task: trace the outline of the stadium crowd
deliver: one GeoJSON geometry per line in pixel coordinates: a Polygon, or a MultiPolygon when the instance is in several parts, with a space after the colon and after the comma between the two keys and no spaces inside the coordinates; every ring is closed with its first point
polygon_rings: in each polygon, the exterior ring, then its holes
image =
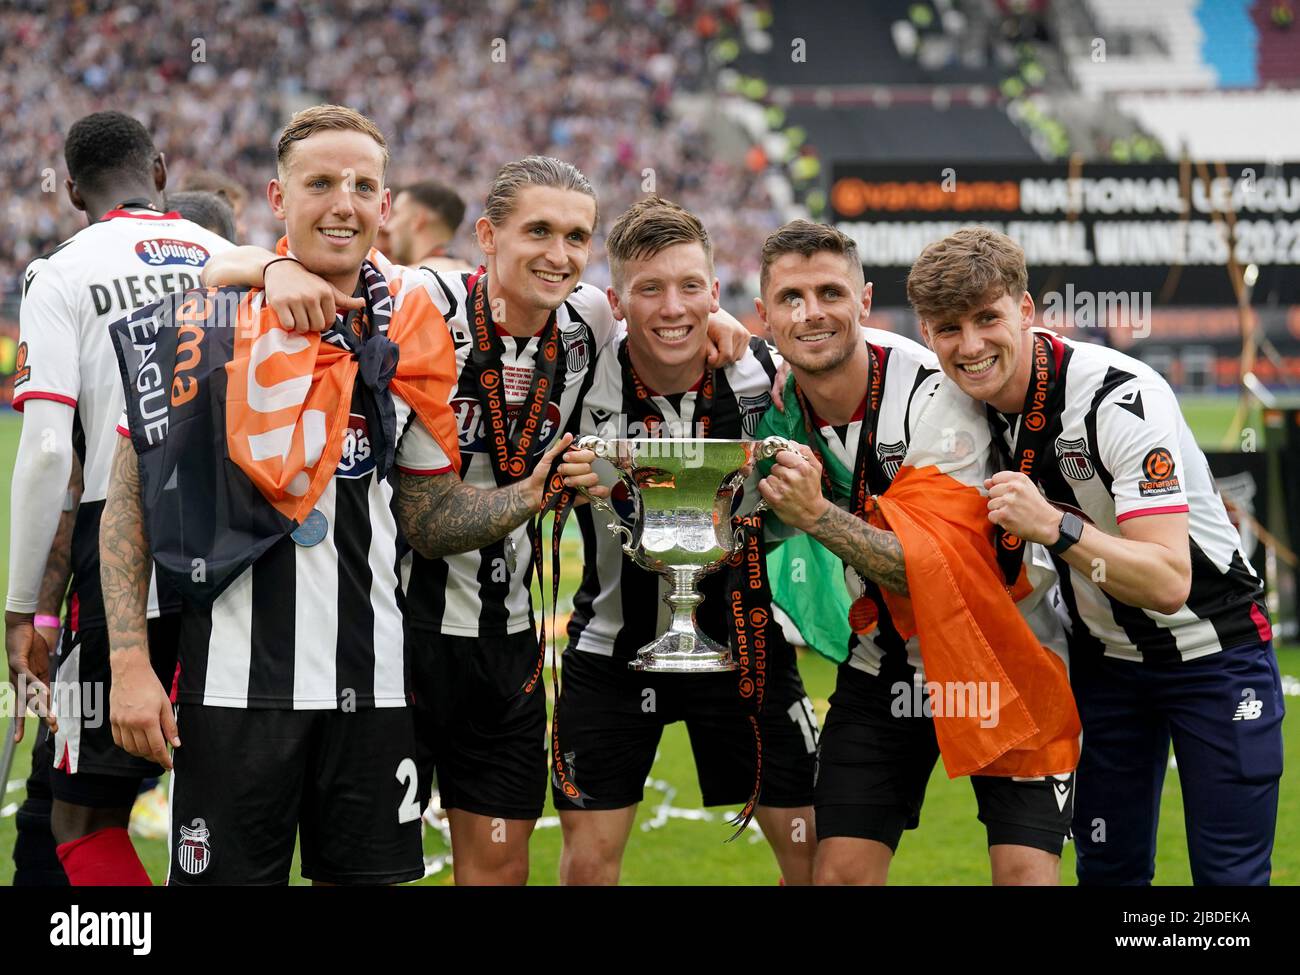
{"type": "MultiPolygon", "coordinates": [[[[392,186],[435,177],[459,188],[471,209],[450,252],[477,261],[471,230],[492,175],[503,162],[537,151],[570,160],[589,175],[600,194],[603,214],[616,214],[649,190],[680,201],[701,216],[715,237],[723,293],[753,293],[760,242],[781,220],[757,172],[715,154],[709,125],[669,116],[673,95],[711,89],[710,41],[735,26],[740,4],[732,0],[637,0],[618,4],[580,0],[442,0],[328,0],[311,6],[311,15],[284,0],[233,0],[214,9],[196,0],[141,0],[128,4],[83,0],[55,13],[36,0],[19,0],[0,11],[0,100],[9,108],[0,119],[0,164],[13,190],[0,205],[8,232],[0,242],[0,309],[15,315],[25,263],[77,232],[83,219],[62,198],[62,138],[73,121],[93,111],[123,107],[145,123],[168,158],[176,187],[195,169],[222,171],[254,197],[242,218],[247,242],[270,245],[278,234],[271,212],[260,202],[278,131],[292,111],[320,100],[350,105],[374,119],[393,141],[392,186]]],[[[591,267],[604,265],[600,237],[591,267]]]]}

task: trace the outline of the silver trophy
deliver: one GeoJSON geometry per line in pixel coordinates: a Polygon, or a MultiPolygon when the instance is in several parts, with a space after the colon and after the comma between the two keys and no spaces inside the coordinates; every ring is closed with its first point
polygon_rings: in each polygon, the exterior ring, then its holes
{"type": "MultiPolygon", "coordinates": [[[[780,450],[795,449],[790,441],[776,436],[757,441],[674,438],[610,439],[584,435],[574,445],[575,449],[590,450],[611,465],[628,489],[634,506],[629,526],[607,500],[587,495],[594,509],[612,517],[607,529],[619,537],[623,551],[639,565],[667,577],[672,587],[664,599],[673,614],[667,632],[641,649],[629,666],[635,670],[676,673],[722,672],[736,669],[729,646],[719,645],[700,630],[694,614],[704,597],[696,589],[699,578],[720,568],[744,540],[731,524],[736,493],[753,472],[757,461],[771,458],[780,450]]],[[[761,497],[750,513],[766,509],[761,497]]]]}

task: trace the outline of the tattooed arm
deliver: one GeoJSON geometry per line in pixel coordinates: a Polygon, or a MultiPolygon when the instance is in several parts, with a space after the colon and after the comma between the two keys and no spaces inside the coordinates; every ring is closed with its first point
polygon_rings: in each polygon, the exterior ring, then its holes
{"type": "Polygon", "coordinates": [[[771,473],[759,483],[759,490],[782,522],[812,536],[867,578],[885,588],[902,595],[909,593],[901,545],[896,535],[876,528],[833,504],[822,495],[821,466],[808,448],[800,445],[800,452],[783,451],[777,454],[771,473]]]}
{"type": "Polygon", "coordinates": [[[400,474],[396,508],[400,526],[409,543],[425,558],[435,558],[479,549],[502,538],[536,514],[538,507],[522,482],[503,488],[484,490],[464,484],[454,472],[430,476],[400,474]]]}
{"type": "Polygon", "coordinates": [[[146,616],[150,558],[145,536],[137,457],[129,439],[122,436],[116,446],[107,497],[101,517],[100,538],[101,583],[111,650],[113,654],[148,654],[146,616]]]}
{"type": "MultiPolygon", "coordinates": [[[[425,558],[435,558],[479,549],[501,539],[538,513],[553,461],[572,440],[572,434],[565,434],[550,448],[528,478],[506,487],[486,490],[464,484],[454,472],[435,475],[400,474],[397,499],[399,525],[410,544],[425,558]]],[[[559,472],[568,473],[562,464],[559,472]]]]}
{"type": "Polygon", "coordinates": [[[868,579],[900,595],[910,595],[901,545],[896,535],[891,532],[880,530],[831,503],[827,502],[825,511],[806,531],[868,579]]]}
{"type": "MultiPolygon", "coordinates": [[[[37,615],[59,617],[61,613],[71,574],[71,554],[72,536],[80,500],[84,487],[82,466],[74,454],[72,471],[64,506],[47,562],[39,593],[37,615]]],[[[47,633],[42,629],[41,634],[52,649],[55,645],[57,630],[47,633]]]]}
{"type": "Polygon", "coordinates": [[[172,764],[165,744],[180,745],[170,700],[154,672],[149,655],[147,621],[148,589],[152,562],[145,531],[138,460],[130,440],[122,436],[116,447],[106,502],[100,521],[101,582],[110,644],[111,683],[109,713],[114,742],[133,755],[153,760],[170,769],[172,764]]]}

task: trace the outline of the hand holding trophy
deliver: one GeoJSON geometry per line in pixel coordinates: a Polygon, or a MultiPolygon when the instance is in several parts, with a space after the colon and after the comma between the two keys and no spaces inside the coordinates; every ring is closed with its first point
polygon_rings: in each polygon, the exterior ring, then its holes
{"type": "MultiPolygon", "coordinates": [[[[704,599],[697,589],[698,579],[722,566],[738,548],[743,538],[732,526],[733,504],[737,492],[754,472],[755,463],[792,447],[784,438],[772,437],[759,441],[680,438],[606,439],[588,435],[575,441],[574,451],[589,451],[610,464],[627,487],[634,506],[628,525],[607,499],[589,490],[590,484],[574,483],[588,498],[594,509],[611,517],[607,528],[621,539],[623,551],[640,566],[664,575],[672,585],[665,599],[673,614],[667,632],[641,649],[629,666],[636,670],[673,673],[721,672],[736,669],[730,650],[704,635],[695,619],[695,610],[704,599]]],[[[760,498],[754,512],[762,511],[767,504],[760,498]]],[[[585,475],[573,476],[579,482],[595,480],[585,475]]]]}

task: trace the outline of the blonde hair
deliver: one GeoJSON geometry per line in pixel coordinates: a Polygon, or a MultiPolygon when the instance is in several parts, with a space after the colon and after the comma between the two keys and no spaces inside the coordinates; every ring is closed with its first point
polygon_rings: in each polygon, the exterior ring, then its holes
{"type": "Polygon", "coordinates": [[[386,140],[374,122],[360,113],[346,106],[323,104],[303,109],[293,115],[281,134],[277,144],[277,174],[281,181],[285,179],[288,171],[291,154],[295,144],[319,132],[343,130],[360,132],[370,137],[379,145],[383,152],[381,178],[386,172],[390,157],[386,140]]]}

